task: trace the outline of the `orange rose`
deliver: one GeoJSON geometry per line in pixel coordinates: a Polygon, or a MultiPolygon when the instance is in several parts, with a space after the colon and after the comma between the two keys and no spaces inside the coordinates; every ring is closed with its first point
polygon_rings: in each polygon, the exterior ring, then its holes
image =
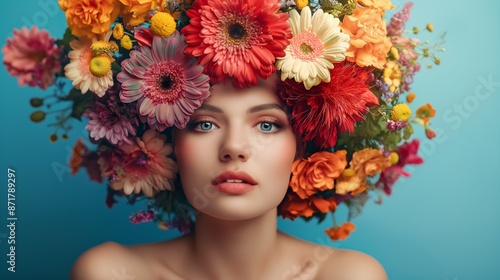
{"type": "Polygon", "coordinates": [[[294,219],[300,216],[307,217],[311,217],[314,213],[318,212],[325,213],[333,211],[337,208],[337,204],[333,197],[327,199],[320,197],[312,196],[306,199],[300,199],[294,192],[289,192],[279,206],[279,210],[280,214],[285,218],[294,219]]]}
{"type": "Polygon", "coordinates": [[[60,6],[65,11],[68,25],[73,35],[77,37],[84,37],[91,38],[97,35],[102,35],[110,30],[110,26],[116,19],[120,11],[120,5],[118,1],[110,0],[76,0],[66,1],[62,0],[58,2],[60,6]]]}
{"type": "Polygon", "coordinates": [[[350,168],[352,168],[360,178],[366,178],[366,176],[373,176],[383,171],[391,165],[389,158],[384,156],[380,150],[368,148],[355,152],[350,163],[350,168]]]}
{"type": "Polygon", "coordinates": [[[300,159],[295,161],[292,166],[292,177],[290,181],[290,186],[292,189],[300,198],[305,199],[318,192],[319,191],[331,190],[334,186],[334,179],[338,177],[342,172],[347,164],[346,157],[346,151],[341,150],[333,153],[325,151],[318,152],[306,159],[300,159]]]}
{"type": "Polygon", "coordinates": [[[391,0],[358,0],[358,3],[365,7],[370,7],[380,9],[384,12],[387,10],[390,10],[396,7],[389,1],[391,0]]]}
{"type": "Polygon", "coordinates": [[[346,59],[351,62],[355,62],[359,66],[364,67],[369,66],[373,66],[382,70],[386,62],[388,52],[392,46],[391,40],[387,37],[386,22],[382,17],[380,10],[372,8],[366,8],[358,6],[354,11],[352,15],[346,15],[340,25],[342,31],[350,36],[350,47],[345,53],[346,59]]]}

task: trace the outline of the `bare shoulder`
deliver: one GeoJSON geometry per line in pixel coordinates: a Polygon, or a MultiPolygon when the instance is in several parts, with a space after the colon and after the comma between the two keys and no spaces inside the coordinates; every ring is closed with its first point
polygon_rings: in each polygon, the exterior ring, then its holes
{"type": "Polygon", "coordinates": [[[323,262],[317,275],[316,280],[330,280],[334,279],[343,280],[386,280],[388,279],[385,271],[380,263],[374,258],[362,252],[325,247],[325,250],[329,250],[329,257],[323,262]]]}
{"type": "Polygon", "coordinates": [[[107,242],[92,248],[83,253],[76,261],[72,269],[70,279],[75,280],[80,280],[121,279],[125,277],[134,277],[137,279],[151,279],[150,271],[146,263],[135,253],[129,248],[113,242],[107,242]]]}

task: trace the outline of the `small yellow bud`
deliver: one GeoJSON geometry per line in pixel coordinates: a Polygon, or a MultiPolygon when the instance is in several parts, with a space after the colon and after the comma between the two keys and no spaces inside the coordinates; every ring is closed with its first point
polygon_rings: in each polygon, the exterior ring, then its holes
{"type": "Polygon", "coordinates": [[[118,23],[114,26],[113,31],[113,36],[116,40],[120,40],[124,35],[124,29],[122,24],[120,23],[118,23]]]}
{"type": "Polygon", "coordinates": [[[396,152],[392,152],[389,157],[389,158],[391,165],[393,165],[397,164],[399,160],[399,156],[396,152]]]}
{"type": "Polygon", "coordinates": [[[133,45],[131,40],[129,36],[127,35],[125,35],[121,38],[120,43],[121,47],[122,47],[127,50],[128,50],[132,49],[133,45]]]}
{"type": "Polygon", "coordinates": [[[350,168],[346,168],[346,170],[345,168],[341,175],[343,177],[351,177],[355,175],[357,173],[352,169],[350,168]]]}
{"type": "Polygon", "coordinates": [[[390,53],[394,59],[399,60],[400,57],[399,54],[398,50],[394,47],[391,47],[390,52],[390,53]]]}
{"type": "Polygon", "coordinates": [[[35,107],[39,107],[43,105],[43,99],[39,98],[33,98],[29,100],[31,101],[30,102],[31,106],[35,107]]]}
{"type": "Polygon", "coordinates": [[[441,60],[439,59],[441,58],[436,57],[434,58],[434,62],[436,65],[440,65],[441,60]]]}
{"type": "Polygon", "coordinates": [[[36,123],[43,121],[45,119],[46,113],[42,111],[34,111],[30,116],[31,121],[32,121],[36,123]]]}
{"type": "Polygon", "coordinates": [[[417,27],[413,27],[413,32],[414,34],[418,34],[419,32],[419,28],[417,27]]]}
{"type": "Polygon", "coordinates": [[[158,228],[162,229],[163,230],[167,230],[169,229],[168,225],[164,222],[163,221],[159,223],[158,224],[158,228]]]}
{"type": "Polygon", "coordinates": [[[58,137],[56,133],[54,133],[50,135],[49,138],[52,143],[56,142],[58,139],[58,137]]]}
{"type": "Polygon", "coordinates": [[[428,23],[426,26],[426,28],[429,32],[433,32],[434,28],[432,23],[428,23]]]}
{"type": "Polygon", "coordinates": [[[429,49],[425,48],[424,50],[423,48],[423,56],[425,57],[429,57],[429,49]]]}

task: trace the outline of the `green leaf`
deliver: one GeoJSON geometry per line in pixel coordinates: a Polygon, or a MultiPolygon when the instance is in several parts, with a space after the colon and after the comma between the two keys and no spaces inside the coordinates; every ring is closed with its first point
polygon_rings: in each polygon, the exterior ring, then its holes
{"type": "Polygon", "coordinates": [[[73,102],[72,111],[70,115],[72,117],[77,119],[81,121],[81,117],[85,110],[93,100],[94,98],[93,93],[83,94],[78,90],[74,89],[72,89],[69,94],[66,98],[66,100],[72,100],[73,102]]]}
{"type": "Polygon", "coordinates": [[[63,48],[69,51],[71,48],[69,44],[69,42],[77,38],[72,34],[70,29],[68,28],[67,28],[64,34],[62,39],[56,40],[57,47],[58,46],[63,46],[63,48]]]}
{"type": "Polygon", "coordinates": [[[345,202],[349,209],[348,218],[348,220],[351,220],[361,214],[364,207],[364,206],[369,198],[367,192],[363,192],[345,201],[345,202]]]}
{"type": "Polygon", "coordinates": [[[403,138],[404,140],[408,140],[412,135],[414,132],[414,130],[411,124],[412,123],[408,123],[408,124],[404,129],[403,134],[403,138]]]}

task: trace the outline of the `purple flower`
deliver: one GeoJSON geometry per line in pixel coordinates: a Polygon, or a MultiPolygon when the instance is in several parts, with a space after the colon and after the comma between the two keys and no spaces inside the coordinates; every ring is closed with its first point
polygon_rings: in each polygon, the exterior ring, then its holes
{"type": "Polygon", "coordinates": [[[108,90],[106,94],[100,98],[96,98],[95,103],[85,111],[83,116],[89,119],[89,121],[85,128],[90,131],[90,138],[95,141],[98,141],[104,138],[114,145],[125,143],[132,144],[130,138],[136,135],[136,129],[139,124],[138,116],[136,111],[135,106],[121,103],[119,97],[120,83],[115,82],[115,86],[108,90]]]}

